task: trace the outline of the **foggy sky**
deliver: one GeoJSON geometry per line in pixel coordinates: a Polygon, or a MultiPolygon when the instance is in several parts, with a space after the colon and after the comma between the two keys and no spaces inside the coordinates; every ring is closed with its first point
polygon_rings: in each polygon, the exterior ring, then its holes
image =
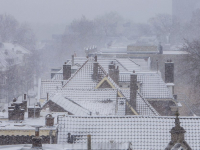
{"type": "Polygon", "coordinates": [[[71,22],[72,20],[77,19],[84,15],[87,19],[92,19],[97,16],[113,11],[117,12],[125,18],[132,20],[135,22],[147,22],[148,19],[159,13],[167,13],[171,14],[172,8],[171,4],[171,0],[0,0],[0,14],[5,13],[13,15],[15,18],[21,22],[26,22],[30,23],[34,25],[35,30],[39,30],[36,28],[40,28],[41,24],[46,25],[55,26],[57,27],[51,27],[56,33],[56,29],[58,29],[58,32],[62,32],[64,29],[64,25],[71,22]]]}

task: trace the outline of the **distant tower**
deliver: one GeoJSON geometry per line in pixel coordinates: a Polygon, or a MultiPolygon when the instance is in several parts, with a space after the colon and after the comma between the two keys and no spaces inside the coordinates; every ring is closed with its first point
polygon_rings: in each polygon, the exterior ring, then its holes
{"type": "Polygon", "coordinates": [[[198,0],[172,0],[172,15],[175,20],[176,18],[180,19],[181,22],[185,22],[190,20],[192,16],[192,13],[198,8],[200,8],[200,1],[198,0]]]}
{"type": "Polygon", "coordinates": [[[171,140],[165,149],[166,150],[172,150],[177,149],[177,150],[181,148],[183,150],[192,150],[191,148],[185,140],[184,137],[185,132],[186,132],[183,127],[180,126],[180,122],[178,117],[179,115],[178,110],[176,113],[175,123],[175,127],[172,128],[170,132],[171,134],[171,140]]]}

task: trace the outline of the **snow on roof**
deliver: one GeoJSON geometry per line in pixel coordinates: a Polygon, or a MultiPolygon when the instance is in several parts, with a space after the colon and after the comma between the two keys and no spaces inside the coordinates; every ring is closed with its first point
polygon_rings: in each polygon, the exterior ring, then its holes
{"type": "MultiPolygon", "coordinates": [[[[159,116],[159,114],[151,105],[138,91],[136,99],[136,111],[137,111],[139,115],[144,115],[155,116],[159,116]]],[[[121,89],[121,91],[127,99],[129,102],[130,100],[130,89],[121,89]]]]}
{"type": "Polygon", "coordinates": [[[71,100],[65,97],[64,95],[60,94],[55,94],[50,100],[58,105],[67,111],[73,114],[74,115],[81,115],[79,116],[83,115],[85,116],[90,115],[90,111],[82,107],[76,103],[75,103],[71,100]]]}
{"type": "MultiPolygon", "coordinates": [[[[87,150],[87,144],[76,144],[66,143],[64,144],[42,144],[42,149],[45,150],[87,150]]],[[[96,143],[91,143],[92,150],[93,149],[99,150],[97,149],[105,150],[109,150],[124,149],[124,150],[128,148],[128,144],[120,143],[115,143],[109,142],[111,143],[102,143],[97,145],[96,143]]],[[[30,150],[32,146],[32,144],[24,144],[26,145],[20,144],[22,145],[18,144],[20,145],[6,145],[0,146],[0,150],[2,149],[3,150],[30,150]]]]}
{"type": "MultiPolygon", "coordinates": [[[[63,80],[63,73],[57,73],[53,76],[52,80],[63,80]]],[[[62,71],[63,71],[63,70],[62,69],[62,71]]]]}
{"type": "Polygon", "coordinates": [[[47,93],[51,94],[54,93],[62,88],[62,86],[68,81],[66,80],[41,80],[40,96],[40,98],[45,98],[47,97],[47,93]]]}
{"type": "MultiPolygon", "coordinates": [[[[98,81],[93,80],[92,76],[93,74],[93,66],[94,60],[93,58],[89,58],[71,77],[70,79],[63,82],[63,80],[56,80],[42,81],[41,88],[42,97],[46,97],[46,93],[48,92],[50,98],[57,93],[62,93],[68,98],[76,103],[92,112],[92,114],[107,115],[119,114],[116,105],[116,103],[119,107],[119,103],[117,101],[116,89],[118,94],[121,98],[125,98],[125,102],[130,99],[130,88],[124,89],[119,87],[107,74],[104,68],[100,65],[101,61],[98,65],[98,70],[100,77],[98,81]],[[111,85],[112,89],[98,90],[100,83],[106,78],[111,85]],[[107,104],[102,101],[110,99],[111,101],[107,104]],[[110,94],[112,90],[116,91],[112,94],[110,94]]],[[[141,83],[140,89],[140,93],[138,93],[137,100],[138,101],[137,106],[137,112],[142,115],[159,115],[155,109],[150,105],[146,98],[153,99],[158,99],[162,98],[167,99],[172,99],[172,96],[170,94],[166,85],[158,74],[153,72],[138,72],[138,79],[141,83]]],[[[131,66],[136,65],[134,66],[139,66],[134,60],[130,59],[121,59],[115,62],[120,64],[122,63],[130,70],[131,66]]],[[[130,82],[130,71],[125,73],[120,73],[120,81],[126,81],[130,82]]],[[[110,60],[107,60],[106,63],[101,63],[107,66],[110,64],[110,60]]],[[[123,111],[121,106],[120,111],[125,113],[125,108],[123,111]]],[[[140,62],[144,63],[145,60],[140,62]]]]}
{"type": "MultiPolygon", "coordinates": [[[[149,70],[148,63],[149,62],[142,58],[114,58],[110,59],[106,58],[100,58],[102,57],[98,58],[98,62],[106,72],[108,72],[108,68],[109,64],[113,61],[116,66],[120,66],[119,67],[120,72],[125,72],[129,71],[132,72],[133,70],[138,71],[147,71],[149,70]]],[[[77,69],[81,67],[87,60],[87,58],[83,57],[74,57],[74,63],[77,69]]],[[[63,78],[63,74],[62,76],[63,71],[62,69],[56,73],[53,78],[53,80],[62,80],[63,78]]],[[[67,64],[71,65],[71,59],[67,64]]],[[[90,59],[94,60],[91,58],[90,58],[90,59]]]]}
{"type": "MultiPolygon", "coordinates": [[[[149,116],[106,116],[90,116],[86,117],[76,116],[68,116],[64,117],[59,117],[58,120],[59,124],[58,131],[58,144],[67,143],[67,134],[70,133],[75,136],[76,140],[75,143],[87,143],[87,135],[89,134],[91,135],[92,143],[110,142],[111,141],[114,143],[126,143],[131,142],[133,149],[138,149],[147,150],[151,149],[158,150],[165,148],[170,141],[171,140],[171,136],[169,132],[171,128],[175,126],[174,121],[174,117],[165,117],[161,116],[157,117],[149,116]]],[[[186,130],[185,139],[192,149],[198,150],[200,146],[199,140],[200,142],[200,117],[180,117],[181,126],[186,130]]]]}
{"type": "Polygon", "coordinates": [[[2,52],[0,52],[0,62],[1,68],[7,69],[5,68],[8,66],[8,62],[6,61],[5,54],[2,52]]]}
{"type": "MultiPolygon", "coordinates": [[[[63,89],[57,92],[62,94],[65,99],[63,97],[63,103],[65,102],[66,97],[67,98],[71,100],[71,102],[73,102],[90,111],[91,113],[92,111],[92,115],[114,115],[116,110],[115,110],[117,95],[117,89],[63,89]]],[[[57,96],[57,97],[50,98],[53,99],[53,102],[58,103],[56,99],[61,99],[61,98],[57,96]]],[[[65,109],[69,112],[68,107],[63,108],[65,109]]],[[[64,105],[62,106],[66,105],[68,104],[63,104],[64,105]]],[[[60,103],[59,105],[61,106],[60,103]]]]}
{"type": "Polygon", "coordinates": [[[124,68],[126,68],[127,71],[131,71],[132,73],[133,70],[138,71],[140,71],[140,66],[133,61],[133,60],[125,58],[126,59],[117,59],[116,61],[121,64],[124,68]]]}
{"type": "Polygon", "coordinates": [[[163,51],[163,54],[190,54],[188,52],[184,51],[177,51],[179,50],[175,51],[176,50],[172,51],[163,51]]]}
{"type": "MultiPolygon", "coordinates": [[[[23,123],[20,123],[15,121],[11,121],[5,120],[5,119],[0,122],[0,130],[35,130],[35,128],[31,126],[35,125],[39,125],[44,126],[40,129],[45,130],[49,130],[50,128],[54,130],[56,130],[56,127],[58,126],[55,125],[51,127],[46,127],[45,124],[45,116],[41,116],[43,117],[32,119],[34,118],[28,118],[28,114],[26,111],[25,115],[25,119],[21,122],[23,123]]],[[[54,113],[53,116],[56,121],[57,114],[54,113]]],[[[6,113],[8,113],[7,111],[6,113]]],[[[46,116],[46,113],[45,114],[46,116]]]]}
{"type": "Polygon", "coordinates": [[[26,54],[30,54],[31,52],[25,48],[18,44],[7,43],[3,43],[4,47],[4,49],[11,50],[15,52],[20,51],[22,52],[20,53],[26,54]]]}
{"type": "Polygon", "coordinates": [[[142,97],[142,96],[138,91],[136,101],[136,111],[141,115],[157,116],[159,116],[159,114],[151,105],[146,99],[142,97]]]}
{"type": "MultiPolygon", "coordinates": [[[[93,66],[94,60],[90,59],[88,59],[82,66],[82,67],[77,70],[71,77],[63,87],[64,88],[70,88],[79,89],[83,88],[84,90],[84,88],[91,89],[95,88],[95,86],[99,83],[97,82],[96,81],[92,79],[93,71],[93,66]]],[[[105,77],[107,73],[105,71],[100,65],[98,65],[98,69],[99,79],[100,80],[104,77],[105,77]]]]}
{"type": "MultiPolygon", "coordinates": [[[[137,75],[137,79],[140,83],[141,81],[140,92],[145,98],[154,99],[162,98],[167,99],[171,99],[173,98],[168,89],[166,85],[159,74],[155,72],[146,72],[142,73],[138,72],[137,75]]],[[[124,82],[130,82],[130,73],[120,73],[119,77],[119,81],[124,82]]]]}

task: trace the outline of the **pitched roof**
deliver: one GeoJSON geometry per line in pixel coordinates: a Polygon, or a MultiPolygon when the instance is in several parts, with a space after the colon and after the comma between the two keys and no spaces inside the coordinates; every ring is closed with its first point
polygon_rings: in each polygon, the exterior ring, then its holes
{"type": "MultiPolygon", "coordinates": [[[[137,75],[137,82],[138,80],[141,84],[140,88],[140,92],[143,96],[143,97],[151,99],[171,99],[173,98],[168,89],[166,85],[159,74],[155,72],[141,72],[143,73],[138,72],[137,75]]],[[[130,73],[120,73],[120,79],[118,79],[122,82],[130,82],[130,73]]]]}
{"type": "MultiPolygon", "coordinates": [[[[42,96],[45,98],[47,91],[52,95],[56,93],[60,92],[67,95],[70,99],[76,102],[83,107],[88,109],[93,112],[93,114],[99,113],[101,115],[105,115],[118,114],[117,106],[119,106],[116,96],[110,104],[104,106],[104,103],[100,103],[97,101],[90,101],[90,104],[84,100],[92,98],[94,100],[96,99],[92,92],[86,93],[90,90],[99,89],[104,82],[107,82],[108,85],[110,85],[110,88],[117,90],[118,96],[125,99],[124,101],[126,105],[131,106],[129,105],[130,93],[130,89],[124,89],[119,87],[107,74],[103,67],[98,63],[98,72],[100,75],[98,81],[95,81],[92,76],[93,74],[93,67],[94,59],[90,57],[71,77],[70,79],[63,82],[63,80],[52,80],[54,83],[48,82],[45,84],[43,83],[44,90],[42,96]],[[107,110],[103,109],[106,106],[107,110]],[[85,90],[85,93],[81,92],[85,90]],[[76,94],[80,92],[82,94],[76,94]],[[115,104],[118,103],[118,105],[115,104]],[[78,96],[78,101],[77,99],[78,96]]],[[[140,92],[137,96],[137,110],[131,109],[135,114],[146,115],[160,115],[150,104],[145,98],[171,98],[168,90],[165,84],[162,80],[160,76],[155,73],[149,72],[147,73],[138,73],[138,80],[142,83],[140,92]]],[[[124,74],[120,74],[120,78],[124,80],[130,82],[130,73],[126,73],[124,74]]],[[[103,94],[108,95],[99,90],[99,97],[103,99],[103,94]]],[[[120,110],[125,112],[121,106],[120,110]]],[[[134,63],[129,59],[128,62],[134,63]]]]}
{"type": "MultiPolygon", "coordinates": [[[[151,105],[141,94],[142,93],[137,92],[136,103],[136,111],[137,111],[139,115],[145,115],[154,116],[158,116],[160,115],[151,105]]],[[[130,89],[121,89],[121,91],[125,97],[126,97],[129,102],[130,98],[130,89]]]]}
{"type": "MultiPolygon", "coordinates": [[[[120,67],[119,68],[120,72],[125,72],[130,71],[132,72],[133,70],[138,71],[147,71],[149,70],[148,61],[142,58],[100,58],[102,57],[98,58],[98,62],[107,73],[108,71],[108,67],[111,62],[114,62],[115,65],[120,67]]],[[[74,65],[78,67],[79,69],[87,60],[87,58],[83,57],[74,57],[74,65]]],[[[53,79],[56,80],[62,80],[62,74],[63,70],[62,69],[57,73],[56,73],[53,79]]],[[[72,65],[72,61],[70,59],[67,63],[67,64],[72,65]]],[[[94,59],[90,58],[88,59],[92,59],[92,60],[94,59]]]]}
{"type": "MultiPolygon", "coordinates": [[[[87,88],[88,89],[94,89],[98,83],[98,82],[92,79],[93,71],[93,65],[94,61],[93,59],[89,59],[75,72],[63,87],[64,88],[70,88],[79,89],[83,89],[87,88]]],[[[98,65],[98,69],[99,79],[100,80],[105,77],[107,73],[106,72],[100,65],[98,65]]]]}
{"type": "MultiPolygon", "coordinates": [[[[90,134],[92,138],[92,143],[95,142],[97,143],[114,141],[112,142],[116,143],[126,143],[131,142],[134,149],[138,149],[147,150],[152,149],[157,150],[164,149],[167,145],[171,138],[169,131],[174,125],[174,117],[165,117],[161,116],[157,117],[149,116],[108,116],[97,117],[93,116],[86,117],[72,116],[67,116],[63,117],[59,117],[58,139],[59,144],[67,142],[67,137],[65,136],[69,133],[76,136],[78,140],[74,141],[74,143],[82,143],[80,142],[86,143],[87,141],[86,135],[90,134]]],[[[199,130],[200,122],[200,117],[180,117],[181,126],[182,125],[186,131],[185,136],[186,141],[190,145],[193,150],[198,150],[200,146],[199,142],[200,140],[200,128],[199,130]]]]}
{"type": "Polygon", "coordinates": [[[117,90],[118,89],[64,89],[57,92],[59,93],[63,93],[61,94],[65,96],[64,97],[69,99],[82,107],[92,112],[92,115],[97,115],[95,114],[102,115],[115,115],[117,110],[116,109],[117,90]]]}
{"type": "MultiPolygon", "coordinates": [[[[68,112],[72,113],[74,115],[85,116],[90,115],[90,111],[82,107],[76,103],[69,99],[64,96],[65,95],[59,94],[55,94],[47,103],[50,101],[51,101],[58,105],[68,112]]],[[[45,105],[44,103],[43,107],[45,105]]]]}
{"type": "Polygon", "coordinates": [[[53,94],[60,90],[67,80],[41,80],[40,96],[40,98],[45,98],[47,97],[47,93],[52,94],[53,94]]]}

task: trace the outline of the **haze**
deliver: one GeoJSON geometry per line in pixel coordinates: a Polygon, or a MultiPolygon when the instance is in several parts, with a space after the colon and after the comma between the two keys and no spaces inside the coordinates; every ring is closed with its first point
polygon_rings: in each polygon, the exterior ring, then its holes
{"type": "Polygon", "coordinates": [[[27,22],[32,25],[33,29],[36,33],[37,37],[40,39],[45,39],[50,37],[52,33],[57,34],[63,33],[65,28],[66,24],[70,23],[72,20],[77,19],[84,15],[86,18],[91,19],[95,18],[96,16],[111,12],[112,11],[119,13],[122,16],[127,19],[133,20],[135,22],[147,22],[149,18],[154,16],[159,13],[166,13],[171,14],[172,7],[171,0],[148,0],[148,4],[146,0],[101,0],[97,1],[91,0],[47,0],[49,1],[43,0],[33,0],[35,1],[22,0],[18,1],[14,0],[0,0],[0,12],[1,14],[5,13],[13,15],[15,18],[21,22],[27,22]]]}

